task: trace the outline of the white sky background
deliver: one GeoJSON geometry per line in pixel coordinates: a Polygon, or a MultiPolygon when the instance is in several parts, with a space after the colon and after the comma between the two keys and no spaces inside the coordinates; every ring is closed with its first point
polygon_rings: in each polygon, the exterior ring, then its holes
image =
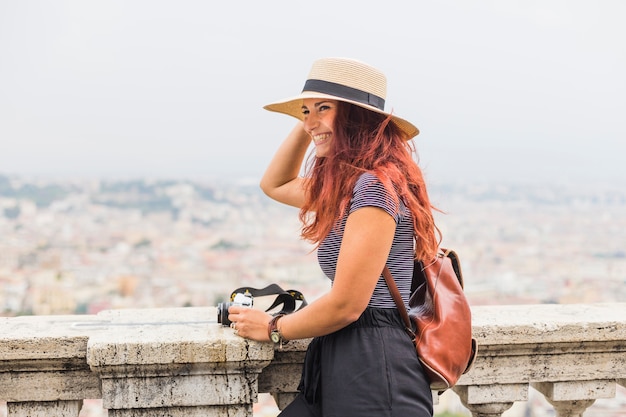
{"type": "Polygon", "coordinates": [[[488,181],[511,180],[551,182],[593,180],[626,183],[626,4],[623,0],[581,1],[462,1],[333,1],[156,1],[152,0],[94,1],[0,0],[0,174],[122,178],[135,177],[190,178],[238,176],[259,177],[295,119],[261,109],[265,103],[299,93],[313,60],[326,56],[345,56],[360,59],[382,69],[388,77],[387,109],[415,123],[422,131],[416,140],[426,177],[432,181],[488,181]]]}

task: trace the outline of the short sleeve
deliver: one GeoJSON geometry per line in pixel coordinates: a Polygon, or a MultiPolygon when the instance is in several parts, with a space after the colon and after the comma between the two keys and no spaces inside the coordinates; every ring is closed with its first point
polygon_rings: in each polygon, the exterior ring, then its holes
{"type": "Polygon", "coordinates": [[[361,208],[369,206],[381,208],[394,218],[395,222],[399,223],[399,201],[397,195],[393,195],[389,192],[378,178],[372,173],[366,172],[361,175],[357,181],[354,188],[349,212],[351,213],[361,208]]]}

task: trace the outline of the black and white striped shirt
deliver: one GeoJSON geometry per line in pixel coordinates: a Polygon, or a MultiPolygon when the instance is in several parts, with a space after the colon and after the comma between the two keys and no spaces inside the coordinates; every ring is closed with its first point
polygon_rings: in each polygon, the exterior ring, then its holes
{"type": "MultiPolygon", "coordinates": [[[[414,255],[413,238],[414,233],[411,215],[401,199],[398,204],[398,197],[390,194],[376,176],[371,173],[363,173],[357,181],[353,190],[353,194],[348,212],[340,221],[339,227],[332,230],[319,246],[317,255],[320,266],[324,273],[333,281],[335,276],[337,260],[346,222],[348,214],[367,206],[383,208],[396,221],[396,228],[390,254],[387,261],[387,265],[395,280],[404,301],[407,306],[410,290],[413,268],[413,259],[414,255]]],[[[381,274],[368,305],[369,307],[384,308],[397,308],[384,280],[381,269],[381,274]]]]}

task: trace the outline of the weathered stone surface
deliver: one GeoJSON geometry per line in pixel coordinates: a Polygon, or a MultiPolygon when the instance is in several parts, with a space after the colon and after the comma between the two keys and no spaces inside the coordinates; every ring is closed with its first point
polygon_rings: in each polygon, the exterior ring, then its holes
{"type": "Polygon", "coordinates": [[[184,407],[162,408],[141,409],[113,410],[108,410],[108,417],[249,417],[253,415],[252,405],[242,405],[240,406],[212,406],[184,407]]]}
{"type": "Polygon", "coordinates": [[[605,398],[611,398],[615,396],[616,392],[616,385],[614,380],[609,381],[605,380],[593,380],[591,381],[576,381],[554,382],[546,382],[532,383],[532,386],[544,395],[547,399],[557,401],[564,401],[583,400],[605,398]]]}
{"type": "Polygon", "coordinates": [[[204,374],[202,375],[180,375],[165,377],[148,377],[106,378],[102,379],[103,406],[108,409],[149,408],[186,406],[251,404],[257,400],[256,375],[238,374],[204,374]]]}
{"type": "Polygon", "coordinates": [[[283,345],[282,349],[277,346],[275,348],[274,357],[270,365],[264,368],[259,376],[259,392],[274,392],[295,393],[299,384],[301,372],[306,350],[311,339],[301,340],[291,341],[287,344],[283,345]]]}
{"type": "Polygon", "coordinates": [[[528,384],[501,384],[493,385],[488,385],[457,386],[453,388],[463,400],[466,405],[473,404],[500,403],[504,403],[518,401],[526,401],[528,398],[528,384]]]}
{"type": "Polygon", "coordinates": [[[268,343],[249,342],[234,334],[232,330],[217,323],[215,319],[216,312],[214,307],[206,308],[182,308],[108,311],[97,315],[100,319],[98,326],[101,330],[90,338],[87,356],[87,360],[91,367],[142,364],[211,363],[223,366],[243,361],[267,361],[273,359],[273,346],[268,343]]]}
{"type": "Polygon", "coordinates": [[[79,414],[82,407],[82,400],[77,400],[75,401],[58,401],[36,402],[32,401],[16,403],[8,403],[7,406],[8,415],[12,417],[78,417],[79,414]]]}
{"type": "Polygon", "coordinates": [[[473,308],[473,329],[479,345],[479,352],[473,368],[459,380],[459,385],[472,385],[488,379],[493,384],[506,384],[549,381],[606,380],[626,375],[626,304],[620,303],[601,304],[485,306],[473,308]]]}
{"type": "MultiPolygon", "coordinates": [[[[94,332],[77,325],[78,321],[85,322],[95,320],[94,316],[26,316],[11,318],[0,318],[0,400],[9,401],[42,401],[77,400],[100,397],[100,379],[90,371],[85,359],[88,339],[94,332]]],[[[29,409],[35,406],[23,405],[29,409]]]]}
{"type": "Polygon", "coordinates": [[[594,341],[605,342],[626,340],[626,303],[600,303],[596,304],[576,304],[562,305],[548,304],[532,305],[476,306],[472,307],[473,323],[473,331],[480,344],[493,345],[529,345],[552,343],[567,343],[576,344],[582,341],[594,341]]]}
{"type": "MultiPolygon", "coordinates": [[[[281,406],[286,405],[296,391],[308,340],[293,341],[276,351],[272,344],[247,341],[235,335],[231,329],[217,324],[215,308],[182,308],[108,311],[94,316],[49,316],[0,318],[0,401],[7,401],[11,417],[26,415],[74,415],[81,399],[101,397],[111,416],[250,416],[258,392],[272,392],[281,406]]],[[[477,416],[497,416],[514,402],[526,400],[530,384],[542,392],[562,415],[577,415],[596,399],[615,396],[615,383],[626,385],[626,302],[613,304],[485,306],[473,307],[473,330],[479,344],[479,352],[474,367],[462,377],[454,389],[477,416]]]]}
{"type": "Polygon", "coordinates": [[[82,400],[89,398],[101,398],[100,378],[88,369],[39,372],[34,371],[20,372],[0,372],[0,400],[13,402],[24,401],[82,400]]]}
{"type": "Polygon", "coordinates": [[[0,317],[0,372],[7,361],[12,362],[11,366],[13,370],[15,365],[24,361],[41,360],[51,359],[56,362],[60,359],[68,359],[77,358],[84,362],[88,338],[94,332],[79,324],[91,322],[98,320],[95,316],[22,316],[12,318],[0,317]]]}
{"type": "Polygon", "coordinates": [[[223,326],[208,318],[216,316],[215,308],[182,308],[175,309],[132,310],[109,312],[100,315],[102,330],[89,339],[87,354],[87,360],[93,370],[99,374],[102,380],[102,395],[104,408],[115,411],[114,415],[122,416],[131,415],[190,415],[190,411],[198,409],[211,410],[205,406],[217,406],[210,412],[222,415],[223,406],[229,405],[229,416],[241,412],[243,416],[257,398],[257,382],[259,371],[269,364],[274,355],[273,344],[252,342],[235,335],[232,329],[223,326]],[[135,409],[132,413],[121,411],[135,409]]]}

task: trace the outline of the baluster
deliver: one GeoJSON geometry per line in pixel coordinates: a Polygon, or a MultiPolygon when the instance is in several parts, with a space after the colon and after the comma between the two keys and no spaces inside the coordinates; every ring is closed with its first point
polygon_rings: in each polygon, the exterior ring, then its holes
{"type": "Polygon", "coordinates": [[[474,417],[499,417],[512,406],[515,401],[526,401],[528,397],[528,384],[500,384],[498,385],[479,385],[455,386],[453,389],[457,394],[466,408],[471,411],[474,417]]]}
{"type": "Polygon", "coordinates": [[[557,413],[557,417],[582,417],[584,411],[590,406],[599,398],[610,398],[614,397],[616,392],[615,381],[599,380],[594,381],[553,382],[544,382],[532,383],[532,386],[544,395],[550,404],[552,404],[557,413]]]}

